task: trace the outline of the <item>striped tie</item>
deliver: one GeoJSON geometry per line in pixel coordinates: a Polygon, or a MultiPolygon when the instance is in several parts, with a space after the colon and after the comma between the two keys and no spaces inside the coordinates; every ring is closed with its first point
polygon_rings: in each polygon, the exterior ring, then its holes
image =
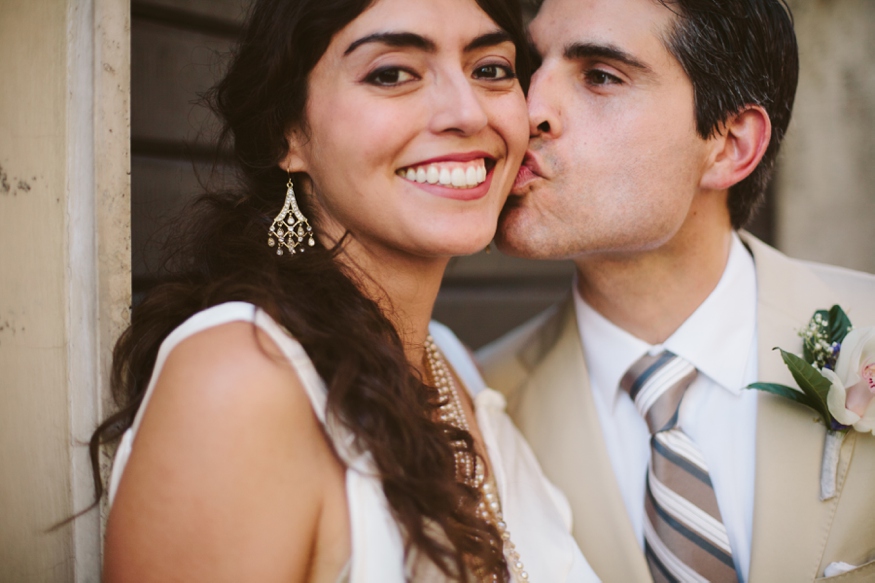
{"type": "Polygon", "coordinates": [[[644,531],[645,537],[645,553],[654,582],[735,582],[740,580],[736,573],[726,530],[722,522],[713,488],[702,453],[689,437],[677,425],[680,404],[686,389],[696,377],[698,371],[690,363],[668,351],[652,356],[646,355],[633,364],[620,383],[623,390],[627,391],[647,423],[651,434],[651,458],[646,482],[644,531]]]}

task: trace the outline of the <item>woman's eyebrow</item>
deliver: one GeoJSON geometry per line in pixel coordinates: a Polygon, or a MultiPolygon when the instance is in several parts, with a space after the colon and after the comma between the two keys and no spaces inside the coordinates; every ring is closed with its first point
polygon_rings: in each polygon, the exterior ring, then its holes
{"type": "Polygon", "coordinates": [[[492,32],[486,33],[474,39],[465,46],[464,52],[469,52],[481,48],[495,46],[507,42],[512,42],[512,39],[508,33],[503,30],[499,29],[492,32]]]}
{"type": "MultiPolygon", "coordinates": [[[[437,48],[436,43],[432,40],[419,34],[407,32],[378,32],[363,37],[351,43],[345,51],[344,56],[348,55],[364,44],[377,43],[399,48],[414,48],[429,52],[435,52],[437,48]]],[[[504,31],[499,29],[479,36],[474,39],[465,46],[464,51],[469,52],[480,48],[493,46],[512,41],[510,35],[504,31]]]]}
{"type": "Polygon", "coordinates": [[[420,49],[427,52],[434,52],[436,49],[436,44],[431,40],[418,34],[406,32],[380,32],[365,36],[351,43],[344,53],[344,56],[348,55],[363,45],[371,43],[379,43],[394,47],[402,48],[407,47],[420,49]]]}

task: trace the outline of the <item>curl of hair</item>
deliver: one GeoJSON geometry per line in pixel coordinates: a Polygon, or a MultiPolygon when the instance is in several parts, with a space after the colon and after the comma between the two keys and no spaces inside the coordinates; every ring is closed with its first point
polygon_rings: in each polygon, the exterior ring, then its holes
{"type": "MultiPolygon", "coordinates": [[[[114,348],[111,385],[119,410],[97,428],[90,443],[98,499],[104,492],[97,467],[100,444],[115,442],[132,423],[152,373],[160,343],[193,313],[227,301],[247,301],[262,308],[301,342],[328,388],[327,414],[348,428],[360,449],[371,452],[393,515],[407,538],[407,552],[421,551],[449,577],[467,582],[469,570],[507,581],[508,573],[497,528],[476,514],[481,492],[457,481],[452,441],[459,441],[474,454],[471,434],[435,420],[439,403],[436,389],[425,384],[407,361],[398,332],[376,302],[362,293],[358,275],[337,260],[344,247],[344,239],[329,249],[318,244],[296,255],[279,257],[267,244],[267,231],[283,199],[287,177],[278,165],[288,149],[285,131],[296,125],[304,127],[308,76],[336,33],[370,6],[373,0],[258,0],[252,8],[225,77],[204,98],[224,123],[221,143],[231,145],[242,186],[239,192],[208,192],[187,210],[181,234],[170,245],[169,274],[133,311],[131,324],[114,348]]],[[[529,79],[528,56],[520,9],[515,0],[477,0],[478,4],[517,44],[517,72],[524,87],[529,79]]],[[[313,218],[313,208],[305,193],[297,194],[303,212],[313,218]]]]}

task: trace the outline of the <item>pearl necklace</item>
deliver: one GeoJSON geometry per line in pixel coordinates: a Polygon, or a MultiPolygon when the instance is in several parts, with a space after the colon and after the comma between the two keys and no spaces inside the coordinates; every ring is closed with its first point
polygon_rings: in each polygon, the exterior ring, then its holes
{"type": "MultiPolygon", "coordinates": [[[[520,555],[510,537],[510,533],[504,520],[494,478],[486,478],[484,463],[477,463],[473,453],[466,451],[457,442],[453,443],[457,475],[461,481],[480,490],[481,499],[476,510],[481,519],[494,523],[502,540],[505,557],[517,580],[525,582],[530,580],[521,560],[520,555]]],[[[428,334],[425,344],[426,362],[428,371],[442,403],[439,416],[441,421],[449,424],[470,434],[470,430],[452,373],[432,337],[428,334]]],[[[493,581],[497,581],[497,577],[493,576],[493,581]]]]}

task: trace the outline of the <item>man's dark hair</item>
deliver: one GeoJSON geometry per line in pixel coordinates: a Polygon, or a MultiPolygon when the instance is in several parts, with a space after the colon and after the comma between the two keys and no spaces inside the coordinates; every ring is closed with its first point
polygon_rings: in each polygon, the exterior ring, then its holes
{"type": "Polygon", "coordinates": [[[784,0],[657,0],[678,15],[666,39],[667,47],[683,67],[694,87],[697,131],[705,140],[720,131],[720,125],[748,105],[760,105],[768,113],[772,126],[770,143],[758,167],[747,178],[730,188],[728,204],[733,228],[741,228],[747,223],[762,200],[773,170],[776,156],[790,120],[797,85],[799,65],[798,52],[791,13],[784,0]]]}

